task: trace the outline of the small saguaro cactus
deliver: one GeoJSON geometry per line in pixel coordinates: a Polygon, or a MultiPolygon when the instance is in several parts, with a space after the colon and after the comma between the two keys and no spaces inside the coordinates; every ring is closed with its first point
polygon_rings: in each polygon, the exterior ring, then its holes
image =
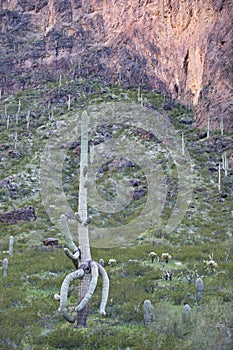
{"type": "Polygon", "coordinates": [[[197,301],[200,301],[202,299],[204,290],[204,284],[202,279],[201,278],[197,278],[196,283],[195,281],[196,287],[196,295],[195,297],[197,301]]]}
{"type": "Polygon", "coordinates": [[[68,98],[67,104],[68,108],[68,111],[70,111],[71,105],[71,96],[69,93],[68,98]]]}
{"type": "Polygon", "coordinates": [[[10,236],[9,247],[9,257],[12,257],[13,256],[13,252],[14,238],[13,236],[10,236]]]}
{"type": "Polygon", "coordinates": [[[101,259],[103,258],[99,259],[99,264],[104,267],[105,263],[103,259],[101,259]]]}
{"type": "Polygon", "coordinates": [[[27,128],[28,129],[30,125],[30,112],[29,110],[26,116],[27,128]]]}
{"type": "Polygon", "coordinates": [[[226,177],[228,174],[229,167],[228,162],[227,153],[225,152],[223,152],[222,157],[222,169],[224,170],[225,174],[226,177]]]}
{"type": "Polygon", "coordinates": [[[219,162],[218,173],[218,191],[221,192],[221,165],[219,162]]]}
{"type": "Polygon", "coordinates": [[[182,131],[182,153],[184,156],[185,152],[185,143],[184,138],[184,134],[182,131]]]}
{"type": "Polygon", "coordinates": [[[6,257],[3,261],[2,268],[2,272],[3,276],[7,276],[8,272],[8,260],[6,257]]]}
{"type": "Polygon", "coordinates": [[[191,309],[189,305],[187,304],[185,305],[184,305],[182,313],[182,318],[185,323],[186,323],[190,320],[191,314],[191,309]]]}
{"type": "Polygon", "coordinates": [[[145,327],[149,327],[153,321],[153,307],[150,300],[145,300],[143,305],[144,317],[144,323],[145,327]]]}
{"type": "Polygon", "coordinates": [[[157,255],[155,252],[150,252],[149,255],[151,259],[151,262],[154,263],[154,261],[157,255]]]}

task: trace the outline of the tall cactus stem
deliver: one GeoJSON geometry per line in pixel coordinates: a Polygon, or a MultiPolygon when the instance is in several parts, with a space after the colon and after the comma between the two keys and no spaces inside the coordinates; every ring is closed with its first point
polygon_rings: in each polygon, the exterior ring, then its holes
{"type": "Polygon", "coordinates": [[[9,257],[12,257],[13,256],[13,252],[14,238],[13,236],[10,236],[9,245],[9,257]]]}
{"type": "Polygon", "coordinates": [[[3,276],[7,276],[8,272],[8,260],[6,257],[3,261],[2,268],[2,272],[3,276]]]}

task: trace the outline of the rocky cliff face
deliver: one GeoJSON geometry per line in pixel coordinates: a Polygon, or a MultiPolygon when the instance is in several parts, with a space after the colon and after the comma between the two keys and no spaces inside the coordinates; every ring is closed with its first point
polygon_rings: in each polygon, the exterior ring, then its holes
{"type": "Polygon", "coordinates": [[[209,116],[211,127],[219,128],[221,117],[224,118],[224,127],[233,127],[232,109],[233,105],[233,49],[232,45],[233,29],[233,5],[232,0],[112,0],[1,0],[0,25],[0,79],[2,95],[14,92],[18,89],[25,89],[31,84],[37,85],[49,80],[58,80],[60,75],[66,75],[72,78],[97,76],[109,83],[119,82],[124,85],[143,85],[167,93],[184,104],[195,106],[197,125],[205,126],[209,116]]]}

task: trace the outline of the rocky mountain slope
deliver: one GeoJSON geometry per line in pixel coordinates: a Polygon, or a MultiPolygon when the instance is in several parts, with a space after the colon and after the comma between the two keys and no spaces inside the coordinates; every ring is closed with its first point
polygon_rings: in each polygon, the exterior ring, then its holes
{"type": "MultiPolygon", "coordinates": [[[[67,350],[119,349],[144,350],[158,349],[201,350],[231,350],[233,342],[233,287],[232,283],[233,267],[232,259],[233,249],[233,169],[232,148],[233,132],[211,131],[208,138],[205,131],[193,127],[193,113],[160,94],[142,89],[143,105],[139,101],[139,89],[110,88],[85,79],[67,80],[62,79],[61,83],[49,83],[41,88],[28,89],[6,99],[0,107],[0,168],[2,176],[0,180],[0,298],[0,349],[67,350]],[[98,191],[91,195],[92,186],[88,186],[89,213],[92,217],[93,228],[90,232],[98,232],[98,228],[105,228],[105,246],[96,246],[97,234],[91,248],[93,257],[96,261],[103,260],[110,279],[110,291],[106,318],[98,314],[102,287],[98,285],[90,304],[87,328],[79,329],[65,322],[58,310],[59,306],[53,295],[59,293],[63,280],[74,268],[63,250],[67,243],[63,233],[54,223],[55,211],[59,213],[64,195],[71,210],[77,211],[80,146],[78,137],[60,138],[73,116],[79,116],[84,105],[88,105],[90,117],[90,159],[89,173],[90,185],[93,180],[91,169],[96,170],[96,187],[98,191]],[[187,203],[189,193],[185,185],[184,177],[193,193],[191,202],[178,226],[170,233],[163,230],[174,213],[183,211],[183,206],[177,207],[178,198],[187,203]],[[145,328],[143,306],[145,300],[150,300],[154,308],[153,322],[145,328]],[[130,195],[130,201],[125,203],[121,211],[116,200],[120,183],[124,183],[124,192],[130,195]],[[112,227],[117,227],[122,238],[130,238],[129,244],[114,245],[115,234],[108,239],[112,227]],[[147,210],[152,207],[154,217],[159,215],[159,220],[141,234],[139,233],[140,223],[152,222],[147,210]],[[132,114],[139,121],[139,114],[145,115],[144,129],[132,124],[132,114]],[[196,288],[197,276],[202,278],[204,285],[204,293],[197,297],[196,288]],[[191,160],[181,170],[182,134],[184,138],[184,156],[191,160]],[[162,139],[157,120],[162,122],[165,131],[172,130],[173,139],[169,133],[162,139]],[[129,159],[126,147],[123,159],[119,159],[124,142],[127,148],[134,150],[129,159]],[[69,105],[60,98],[72,92],[77,99],[72,98],[69,105]],[[101,199],[107,201],[115,211],[107,209],[105,201],[101,209],[95,206],[101,199]],[[146,128],[147,120],[156,121],[157,128],[146,128]],[[49,237],[58,241],[58,245],[45,245],[49,237]],[[61,151],[65,151],[64,164],[59,168],[61,151]],[[44,167],[43,158],[51,164],[50,172],[44,167]],[[169,253],[171,258],[167,263],[162,257],[164,253],[169,253]],[[43,104],[44,95],[50,97],[51,103],[43,104]],[[154,252],[158,255],[152,264],[150,252],[154,252]],[[226,172],[225,156],[229,157],[229,167],[226,172]],[[117,263],[113,267],[108,263],[110,259],[115,259],[117,263]],[[129,223],[136,229],[131,237],[129,223]],[[49,200],[50,208],[45,204],[46,193],[49,200]],[[151,173],[150,164],[159,171],[151,173]],[[109,119],[104,124],[100,114],[109,119]],[[60,151],[53,158],[53,149],[60,151]],[[8,263],[7,271],[3,266],[7,259],[8,263]],[[176,153],[170,142],[177,145],[176,153]],[[189,178],[185,176],[190,165],[189,178]],[[188,307],[190,314],[183,314],[188,307]],[[158,212],[156,202],[162,208],[158,212]],[[219,163],[221,180],[219,184],[219,163]],[[152,173],[155,181],[150,181],[152,173]],[[134,105],[133,114],[129,112],[134,105]],[[91,153],[93,143],[95,152],[91,153]]],[[[70,314],[77,302],[78,285],[72,282],[68,302],[68,309],[70,314]]],[[[74,238],[77,233],[77,225],[72,229],[72,217],[68,214],[70,228],[74,238]]]]}
{"type": "Polygon", "coordinates": [[[197,125],[205,127],[209,116],[211,128],[218,128],[222,118],[224,122],[224,129],[233,126],[232,111],[233,102],[232,85],[233,78],[232,33],[233,4],[231,0],[193,0],[189,1],[179,0],[132,0],[92,0],[88,1],[76,0],[46,0],[40,1],[18,0],[1,0],[0,25],[0,81],[2,98],[32,84],[36,86],[41,85],[46,81],[56,81],[65,75],[72,78],[98,76],[106,83],[119,83],[126,86],[135,86],[142,85],[170,95],[184,104],[195,108],[197,125]]]}

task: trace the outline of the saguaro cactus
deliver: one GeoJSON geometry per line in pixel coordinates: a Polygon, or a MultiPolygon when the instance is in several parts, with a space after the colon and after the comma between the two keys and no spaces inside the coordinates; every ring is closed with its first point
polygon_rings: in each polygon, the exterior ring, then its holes
{"type": "Polygon", "coordinates": [[[189,305],[187,303],[185,306],[184,304],[182,315],[182,320],[187,328],[190,324],[191,316],[191,309],[189,305]]]}
{"type": "Polygon", "coordinates": [[[153,321],[153,307],[150,300],[145,300],[143,305],[144,317],[144,323],[145,327],[149,327],[153,321]]]}
{"type": "Polygon", "coordinates": [[[61,215],[61,224],[63,233],[65,234],[68,247],[64,249],[65,253],[73,262],[77,270],[66,276],[61,287],[60,296],[56,294],[54,296],[56,300],[60,300],[60,306],[59,310],[67,321],[72,323],[75,322],[74,316],[68,313],[66,305],[69,286],[72,281],[76,279],[80,279],[78,290],[78,305],[72,310],[78,312],[77,319],[77,327],[85,327],[88,313],[88,304],[95,290],[99,274],[102,278],[102,298],[100,306],[100,314],[104,316],[106,315],[105,309],[108,297],[109,287],[109,281],[108,276],[103,266],[91,259],[91,255],[88,232],[88,225],[90,222],[90,217],[87,216],[87,190],[88,160],[88,116],[85,110],[82,114],[81,123],[81,144],[80,167],[79,192],[78,212],[75,216],[78,224],[78,230],[79,248],[75,244],[69,229],[68,221],[65,215],[61,215]]]}
{"type": "Polygon", "coordinates": [[[9,247],[9,257],[12,257],[13,256],[13,252],[14,238],[13,236],[10,236],[9,247]]]}
{"type": "Polygon", "coordinates": [[[3,276],[7,276],[8,272],[8,260],[6,257],[3,261],[2,268],[2,272],[3,276]]]}
{"type": "Polygon", "coordinates": [[[200,301],[202,299],[204,290],[204,284],[202,279],[201,278],[197,278],[196,283],[196,301],[200,301]]]}

